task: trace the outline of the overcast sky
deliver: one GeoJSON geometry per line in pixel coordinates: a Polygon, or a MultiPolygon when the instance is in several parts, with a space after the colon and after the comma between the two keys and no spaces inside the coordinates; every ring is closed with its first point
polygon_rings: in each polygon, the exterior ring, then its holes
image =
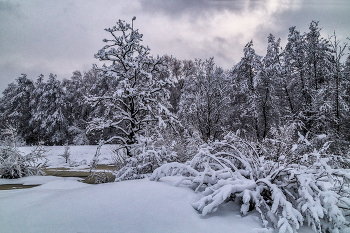
{"type": "Polygon", "coordinates": [[[342,0],[231,0],[103,0],[0,0],[0,88],[1,92],[22,73],[27,73],[29,78],[35,80],[39,74],[44,74],[46,78],[51,73],[57,74],[59,79],[69,78],[74,70],[86,71],[91,68],[93,63],[97,62],[93,55],[105,44],[101,41],[110,35],[102,29],[114,26],[116,21],[120,18],[130,23],[133,16],[138,17],[134,24],[144,36],[144,45],[148,45],[154,55],[171,55],[180,59],[208,58],[214,56],[216,64],[227,69],[231,67],[240,60],[244,45],[253,38],[255,50],[261,55],[265,55],[267,43],[267,36],[271,33],[277,38],[282,38],[282,46],[286,43],[289,26],[295,26],[302,32],[307,32],[309,23],[313,20],[320,21],[322,36],[327,37],[335,30],[338,36],[342,41],[346,41],[346,37],[350,37],[350,0],[342,0]]]}

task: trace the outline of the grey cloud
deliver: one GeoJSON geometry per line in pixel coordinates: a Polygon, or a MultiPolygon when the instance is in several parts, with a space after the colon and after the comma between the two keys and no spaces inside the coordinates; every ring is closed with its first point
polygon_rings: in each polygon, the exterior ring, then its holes
{"type": "Polygon", "coordinates": [[[246,1],[242,0],[190,0],[192,1],[184,0],[140,0],[142,10],[153,14],[157,14],[161,13],[167,16],[174,17],[182,17],[186,16],[199,19],[203,17],[210,17],[211,14],[220,12],[225,11],[229,11],[237,13],[241,12],[246,6],[249,10],[253,10],[264,5],[265,0],[250,0],[246,1]]]}
{"type": "Polygon", "coordinates": [[[191,46],[193,57],[190,59],[199,58],[204,60],[214,56],[214,58],[217,66],[221,66],[225,69],[229,69],[233,67],[239,60],[237,59],[242,56],[243,52],[244,44],[241,43],[238,37],[233,37],[225,38],[218,36],[203,41],[202,42],[191,46]]]}
{"type": "Polygon", "coordinates": [[[319,21],[319,25],[322,29],[321,32],[323,36],[327,38],[327,36],[333,34],[334,30],[337,32],[338,36],[341,40],[345,40],[348,37],[350,17],[350,5],[348,0],[337,0],[333,1],[323,0],[304,0],[298,10],[288,10],[282,13],[277,11],[272,17],[274,28],[268,28],[263,25],[255,34],[260,37],[260,33],[269,31],[277,37],[281,37],[282,41],[282,44],[285,43],[288,35],[288,29],[292,26],[296,26],[296,29],[303,33],[308,31],[308,27],[312,20],[319,21]]]}
{"type": "Polygon", "coordinates": [[[9,1],[0,1],[0,12],[15,13],[17,14],[20,7],[20,5],[18,4],[13,3],[9,1]]]}
{"type": "Polygon", "coordinates": [[[123,19],[125,13],[120,13],[118,9],[124,9],[125,5],[119,8],[121,1],[100,0],[98,4],[94,1],[82,0],[64,0],[60,1],[48,0],[40,0],[22,1],[18,0],[0,1],[0,55],[0,93],[6,88],[6,84],[13,82],[22,73],[28,74],[28,77],[34,79],[41,73],[47,77],[49,73],[57,74],[59,78],[69,78],[72,72],[76,70],[84,71],[91,68],[93,63],[100,63],[94,58],[94,54],[103,46],[102,40],[105,36],[104,28],[112,25],[117,21],[119,17],[123,19]]]}
{"type": "Polygon", "coordinates": [[[102,29],[112,27],[118,19],[123,19],[129,22],[133,16],[137,17],[136,25],[144,35],[144,45],[150,45],[151,53],[161,55],[165,54],[172,55],[180,59],[208,58],[214,56],[216,64],[225,68],[231,68],[242,56],[244,46],[250,39],[254,39],[254,47],[259,55],[266,55],[267,37],[271,32],[276,38],[281,37],[283,46],[286,40],[289,26],[295,26],[302,32],[306,31],[312,19],[319,20],[325,34],[330,34],[335,30],[346,39],[348,31],[350,19],[348,14],[350,5],[344,0],[333,0],[331,4],[324,0],[305,0],[296,8],[284,7],[283,11],[277,9],[268,20],[249,20],[259,15],[263,16],[269,10],[265,0],[252,0],[248,1],[238,0],[227,1],[221,0],[148,0],[131,1],[113,0],[101,0],[97,2],[92,0],[33,0],[29,1],[13,0],[0,1],[0,55],[0,92],[4,89],[6,84],[12,82],[23,73],[27,73],[30,78],[35,79],[41,72],[46,76],[51,72],[57,74],[59,78],[68,78],[74,70],[84,71],[91,68],[92,63],[99,62],[92,57],[104,44],[101,40],[109,35],[102,29]],[[247,23],[241,25],[240,17],[244,17],[247,23]],[[224,30],[220,29],[221,25],[225,25],[224,30]],[[243,28],[249,25],[249,29],[243,28]]]}
{"type": "Polygon", "coordinates": [[[350,36],[349,31],[350,13],[350,4],[345,0],[337,0],[333,1],[323,0],[303,0],[297,9],[290,8],[282,12],[278,11],[272,14],[269,24],[262,24],[255,30],[253,38],[255,51],[260,55],[264,56],[266,53],[267,41],[267,37],[270,33],[274,35],[276,39],[281,38],[281,46],[284,47],[287,42],[289,28],[293,26],[302,33],[307,32],[310,23],[313,20],[319,21],[319,27],[322,28],[321,34],[324,38],[328,38],[328,36],[333,34],[335,29],[337,36],[341,41],[345,42],[346,38],[350,36]]]}

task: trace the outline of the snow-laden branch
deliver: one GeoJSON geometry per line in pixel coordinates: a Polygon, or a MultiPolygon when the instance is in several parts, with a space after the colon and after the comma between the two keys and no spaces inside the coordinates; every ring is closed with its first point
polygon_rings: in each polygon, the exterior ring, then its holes
{"type": "MultiPolygon", "coordinates": [[[[328,164],[332,157],[325,152],[330,143],[326,143],[318,149],[314,148],[303,160],[292,160],[287,162],[263,160],[256,152],[256,146],[231,134],[227,136],[226,140],[215,142],[210,145],[202,146],[198,153],[190,162],[185,164],[173,163],[162,166],[154,171],[151,180],[158,180],[167,175],[175,175],[184,176],[177,183],[190,184],[196,191],[203,190],[204,197],[193,203],[192,206],[204,215],[214,212],[226,201],[238,199],[241,204],[241,212],[244,215],[254,208],[259,213],[265,227],[271,224],[281,232],[296,232],[304,224],[310,225],[315,232],[338,232],[350,224],[345,217],[350,211],[350,174],[344,170],[334,169],[328,164]]],[[[305,143],[305,140],[299,140],[300,146],[305,143]]]]}

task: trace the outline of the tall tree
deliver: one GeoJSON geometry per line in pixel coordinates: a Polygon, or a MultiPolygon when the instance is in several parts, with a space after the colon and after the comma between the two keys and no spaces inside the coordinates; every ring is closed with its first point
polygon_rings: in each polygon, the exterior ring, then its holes
{"type": "Polygon", "coordinates": [[[348,112],[350,108],[349,103],[346,98],[347,94],[347,90],[350,88],[349,84],[349,80],[347,80],[346,73],[346,63],[343,65],[342,60],[345,55],[345,51],[347,47],[347,43],[341,44],[341,41],[337,39],[335,32],[329,39],[331,46],[333,54],[333,81],[331,86],[332,90],[333,106],[333,111],[335,119],[334,118],[335,127],[335,131],[338,137],[347,132],[340,129],[344,127],[344,123],[348,120],[348,112]]]}
{"type": "Polygon", "coordinates": [[[310,86],[308,80],[306,76],[305,60],[306,46],[304,37],[299,31],[295,29],[296,27],[289,27],[288,41],[285,48],[283,52],[283,66],[285,73],[283,77],[284,81],[284,89],[285,93],[293,120],[298,122],[302,122],[305,132],[309,127],[304,120],[306,115],[308,115],[308,111],[311,107],[311,102],[312,100],[310,86]]]}
{"type": "Polygon", "coordinates": [[[262,138],[266,137],[268,132],[271,128],[279,125],[281,116],[280,115],[280,111],[279,100],[276,92],[276,88],[278,92],[282,69],[280,61],[280,38],[276,41],[274,36],[271,33],[268,37],[268,43],[267,52],[265,56],[262,60],[262,64],[261,69],[257,74],[258,84],[256,88],[257,90],[259,106],[261,114],[260,113],[261,130],[262,138]]]}
{"type": "Polygon", "coordinates": [[[193,74],[185,79],[184,91],[181,97],[179,115],[188,127],[192,127],[200,132],[203,140],[206,141],[220,139],[224,127],[225,127],[227,115],[225,109],[227,108],[229,101],[229,84],[223,69],[219,67],[215,67],[214,59],[212,58],[206,61],[196,60],[193,74]]]}
{"type": "Polygon", "coordinates": [[[308,79],[310,96],[312,96],[310,108],[306,109],[305,120],[309,131],[319,134],[320,133],[326,133],[329,128],[330,130],[332,123],[332,108],[331,89],[333,77],[333,56],[331,52],[331,47],[328,40],[324,39],[320,34],[321,29],[316,21],[312,21],[309,26],[309,31],[305,35],[305,44],[306,48],[305,59],[305,71],[307,79],[308,79]]]}
{"type": "Polygon", "coordinates": [[[241,60],[233,69],[231,73],[234,85],[234,89],[233,92],[236,93],[236,106],[232,107],[236,109],[234,114],[232,117],[237,119],[238,128],[243,130],[246,132],[246,136],[250,137],[255,140],[261,140],[261,133],[259,125],[259,112],[258,105],[257,80],[258,82],[257,75],[261,68],[261,56],[257,55],[253,47],[253,41],[249,41],[246,45],[243,51],[244,55],[241,60]]]}
{"type": "Polygon", "coordinates": [[[171,57],[165,56],[166,62],[168,66],[170,78],[173,82],[173,85],[169,86],[170,95],[170,99],[169,100],[172,106],[170,110],[176,114],[179,110],[179,104],[184,87],[185,82],[185,78],[186,79],[192,75],[193,75],[195,69],[194,68],[194,62],[191,60],[179,60],[175,58],[171,57]]]}
{"type": "MultiPolygon", "coordinates": [[[[42,84],[42,89],[38,90],[38,94],[42,94],[39,96],[37,96],[38,100],[36,104],[36,108],[33,114],[33,121],[36,121],[38,123],[36,131],[42,133],[41,137],[49,144],[54,145],[62,145],[67,139],[67,132],[69,123],[68,120],[67,107],[65,97],[65,93],[63,89],[59,80],[57,80],[56,76],[50,73],[48,81],[42,84]]],[[[37,83],[39,84],[43,82],[37,83]]]]}
{"type": "Polygon", "coordinates": [[[31,117],[31,108],[30,104],[34,87],[32,80],[28,79],[26,74],[22,74],[22,76],[17,78],[15,83],[10,84],[3,92],[3,97],[1,100],[1,104],[3,108],[2,119],[5,124],[8,124],[12,127],[16,129],[17,133],[25,139],[28,144],[33,143],[33,134],[30,122],[31,117]]]}
{"type": "Polygon", "coordinates": [[[39,75],[35,83],[34,84],[35,87],[32,93],[31,102],[30,101],[31,114],[32,116],[30,120],[30,124],[31,124],[33,128],[33,132],[35,136],[35,140],[34,140],[36,143],[40,141],[45,141],[45,129],[41,127],[41,124],[40,115],[37,114],[38,104],[41,97],[43,93],[45,84],[44,79],[44,75],[40,74],[42,75],[39,75]]]}
{"type": "Polygon", "coordinates": [[[129,156],[133,156],[133,146],[139,143],[140,136],[145,136],[158,127],[174,122],[174,118],[168,109],[170,105],[168,101],[169,94],[165,86],[173,84],[170,80],[162,75],[162,72],[166,72],[166,67],[163,63],[164,58],[150,56],[150,49],[140,44],[142,40],[143,35],[133,28],[134,18],[131,25],[121,20],[112,28],[104,29],[111,35],[111,39],[103,39],[106,44],[94,57],[102,61],[109,61],[110,64],[97,69],[103,78],[111,78],[116,85],[113,89],[99,96],[92,96],[89,100],[94,106],[103,105],[106,107],[106,114],[100,117],[96,117],[89,125],[89,131],[103,131],[107,129],[113,129],[115,133],[113,136],[107,138],[106,142],[114,141],[126,149],[129,156]]]}
{"type": "Polygon", "coordinates": [[[88,144],[89,141],[86,135],[86,129],[90,114],[90,105],[86,103],[85,98],[89,93],[89,88],[86,81],[80,71],[75,71],[70,79],[64,79],[62,83],[63,88],[65,93],[65,98],[68,115],[69,126],[68,130],[69,136],[68,140],[76,145],[88,144]]]}

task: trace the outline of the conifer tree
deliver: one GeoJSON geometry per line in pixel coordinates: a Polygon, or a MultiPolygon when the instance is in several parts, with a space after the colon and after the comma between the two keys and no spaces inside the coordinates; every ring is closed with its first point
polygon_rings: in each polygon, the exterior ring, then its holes
{"type": "Polygon", "coordinates": [[[33,119],[39,123],[36,131],[42,133],[42,136],[47,143],[53,145],[61,145],[65,142],[67,135],[68,123],[65,98],[65,93],[55,75],[50,74],[48,79],[46,83],[42,84],[42,89],[37,92],[42,94],[38,97],[38,101],[36,105],[36,109],[34,111],[33,119]]]}
{"type": "Polygon", "coordinates": [[[16,130],[18,135],[25,139],[28,144],[32,143],[33,139],[32,128],[30,124],[31,114],[30,101],[31,103],[31,95],[34,89],[34,85],[32,80],[28,79],[27,75],[24,74],[16,79],[16,83],[12,83],[4,90],[3,95],[4,96],[1,100],[1,104],[3,109],[2,115],[3,127],[12,127],[16,130]]]}

